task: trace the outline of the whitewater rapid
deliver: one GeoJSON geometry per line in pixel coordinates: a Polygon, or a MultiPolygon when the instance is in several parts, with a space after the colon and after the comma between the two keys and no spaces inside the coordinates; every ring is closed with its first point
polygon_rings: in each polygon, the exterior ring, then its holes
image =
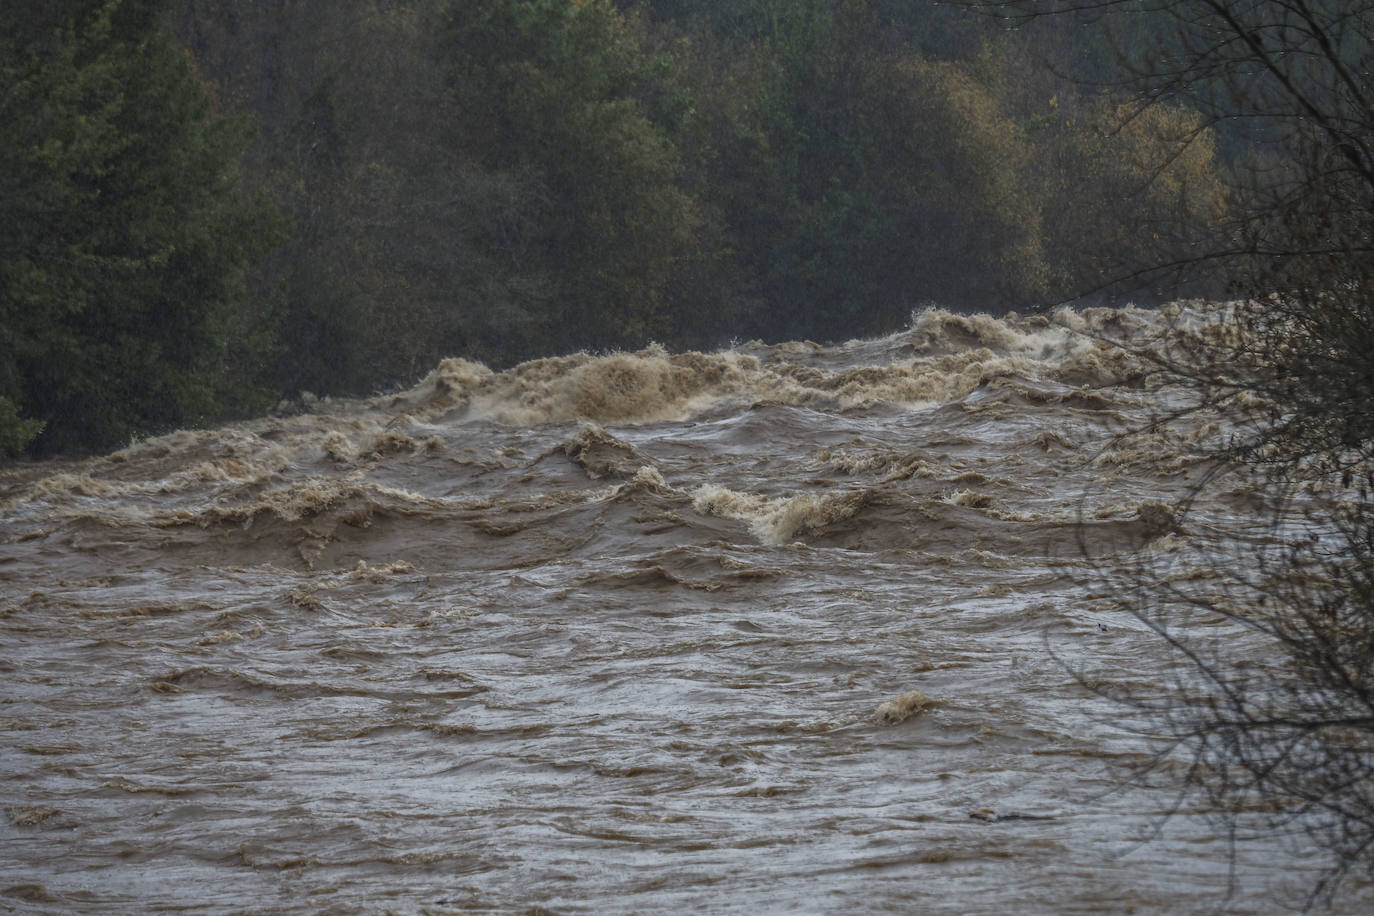
{"type": "MultiPolygon", "coordinates": [[[[837,345],[748,343],[717,353],[578,354],[497,371],[454,358],[405,393],[359,401],[313,401],[305,412],[149,439],[104,457],[0,469],[0,808],[0,907],[30,912],[742,912],[1273,912],[1299,906],[1322,862],[1289,837],[1253,836],[1233,845],[1193,810],[1174,811],[1174,793],[1123,782],[1124,767],[1151,747],[1094,687],[1151,690],[1167,680],[1158,640],[1123,610],[1112,571],[1228,533],[1263,528],[1263,495],[1229,491],[1201,500],[1180,526],[1173,511],[1206,469],[1174,440],[1112,437],[1147,423],[1173,396],[1144,361],[1105,340],[1154,328],[1154,313],[1129,309],[996,319],[928,311],[898,335],[837,345]]],[[[1369,889],[1356,884],[1346,912],[1369,906],[1369,889]]]]}

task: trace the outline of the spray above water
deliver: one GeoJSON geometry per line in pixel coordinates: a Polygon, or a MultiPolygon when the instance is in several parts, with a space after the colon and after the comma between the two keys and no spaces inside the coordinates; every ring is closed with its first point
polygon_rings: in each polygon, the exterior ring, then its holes
{"type": "Polygon", "coordinates": [[[510,425],[587,421],[604,425],[672,421],[769,404],[829,410],[865,409],[884,402],[909,407],[952,402],[993,379],[1008,377],[1074,378],[1079,384],[1110,385],[1147,367],[1131,361],[1121,350],[1088,335],[1098,327],[1145,320],[1134,312],[1060,313],[1055,318],[1007,319],[961,316],[935,309],[920,313],[910,330],[860,347],[800,349],[754,343],[721,352],[670,354],[658,345],[634,353],[584,354],[530,361],[498,374],[467,360],[447,359],[415,387],[396,397],[370,402],[376,409],[397,410],[418,420],[490,420],[510,425]],[[866,350],[873,350],[882,362],[861,362],[866,350]]]}

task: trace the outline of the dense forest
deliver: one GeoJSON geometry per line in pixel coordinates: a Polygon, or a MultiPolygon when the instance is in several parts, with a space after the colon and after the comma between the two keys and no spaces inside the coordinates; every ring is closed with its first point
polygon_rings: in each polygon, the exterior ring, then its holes
{"type": "Polygon", "coordinates": [[[1073,16],[1009,25],[993,16],[921,0],[414,0],[240,0],[19,0],[0,9],[0,190],[8,214],[0,233],[0,455],[106,449],[135,435],[244,414],[301,394],[362,394],[414,380],[443,356],[462,355],[494,366],[579,349],[723,346],[733,339],[843,338],[899,329],[924,304],[998,313],[1090,295],[1145,302],[1158,298],[1143,267],[1175,260],[1222,218],[1224,173],[1250,154],[1245,141],[1218,135],[1185,105],[1138,106],[1113,88],[1114,46],[1073,16]]]}

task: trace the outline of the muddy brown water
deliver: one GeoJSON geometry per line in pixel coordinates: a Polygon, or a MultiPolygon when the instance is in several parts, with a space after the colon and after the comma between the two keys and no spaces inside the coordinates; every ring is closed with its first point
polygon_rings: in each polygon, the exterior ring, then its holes
{"type": "MultiPolygon", "coordinates": [[[[716,354],[637,353],[548,359],[499,373],[456,359],[397,397],[313,403],[312,412],[154,438],[96,460],[16,466],[0,473],[0,808],[0,909],[34,912],[704,912],[1280,912],[1298,905],[1323,862],[1299,841],[1262,834],[1233,846],[1190,810],[1161,821],[1173,794],[1122,783],[1122,763],[1148,753],[1148,743],[1065,669],[1081,661],[1146,691],[1165,678],[1158,642],[1118,606],[1102,573],[1147,551],[1181,550],[1190,532],[1163,533],[1156,518],[1200,473],[1182,454],[1112,449],[1110,436],[1150,415],[1171,393],[1142,381],[1143,366],[1081,331],[1153,321],[1135,310],[1000,321],[930,311],[900,335],[836,346],[747,344],[716,354]]],[[[1248,502],[1233,495],[1200,503],[1192,533],[1257,527],[1248,502]]],[[[1357,885],[1336,908],[1363,912],[1374,897],[1357,885]]]]}

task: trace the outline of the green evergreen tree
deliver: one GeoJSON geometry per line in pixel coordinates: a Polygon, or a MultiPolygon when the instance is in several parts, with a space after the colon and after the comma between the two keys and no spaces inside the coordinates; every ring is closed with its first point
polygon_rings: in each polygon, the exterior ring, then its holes
{"type": "MultiPolygon", "coordinates": [[[[242,200],[235,167],[249,134],[245,122],[216,113],[188,58],[173,45],[166,27],[168,3],[163,0],[29,0],[0,6],[0,197],[7,217],[0,229],[0,397],[46,425],[33,445],[44,451],[109,447],[134,434],[202,421],[258,400],[250,382],[270,339],[266,310],[246,306],[242,271],[282,238],[283,228],[268,209],[242,200]]],[[[36,431],[32,422],[18,432],[0,409],[0,445],[18,446],[36,431]]]]}

